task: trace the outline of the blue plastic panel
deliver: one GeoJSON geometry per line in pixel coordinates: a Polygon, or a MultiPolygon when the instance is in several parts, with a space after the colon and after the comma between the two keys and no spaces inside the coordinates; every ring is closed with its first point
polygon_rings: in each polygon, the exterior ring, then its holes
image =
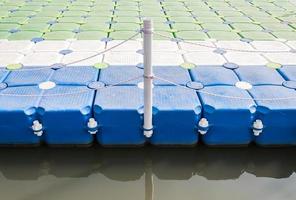
{"type": "Polygon", "coordinates": [[[296,93],[294,89],[290,89],[280,86],[256,86],[249,92],[257,99],[262,99],[255,102],[258,104],[257,110],[257,114],[256,118],[262,120],[264,127],[263,131],[255,140],[257,144],[264,145],[296,145],[296,136],[295,132],[296,128],[296,93]],[[281,100],[278,98],[288,98],[281,100]]]}
{"type": "Polygon", "coordinates": [[[109,88],[100,90],[97,93],[94,104],[94,115],[100,126],[100,133],[96,135],[98,142],[103,145],[143,145],[145,142],[145,138],[143,134],[142,125],[143,127],[142,117],[140,113],[142,113],[143,99],[143,90],[138,88],[137,86],[117,86],[109,88]]]}
{"type": "Polygon", "coordinates": [[[191,75],[193,80],[196,81],[203,83],[203,85],[233,85],[240,80],[238,78],[236,75],[233,71],[233,70],[225,68],[221,66],[222,67],[197,67],[193,69],[190,70],[191,75]]]}
{"type": "Polygon", "coordinates": [[[76,67],[67,67],[61,68],[55,71],[55,72],[50,79],[52,81],[58,84],[61,84],[66,85],[64,84],[70,85],[68,84],[75,85],[85,85],[90,82],[98,80],[99,70],[93,67],[85,66],[78,66],[76,67]]]}
{"type": "Polygon", "coordinates": [[[29,69],[25,68],[20,70],[10,71],[9,74],[5,80],[6,83],[10,86],[15,86],[34,85],[39,84],[39,83],[47,81],[52,75],[54,72],[55,71],[49,68],[43,69],[36,69],[38,68],[33,69],[29,69]]]}
{"type": "MultiPolygon", "coordinates": [[[[112,85],[117,84],[123,81],[130,79],[134,77],[141,76],[143,75],[143,69],[141,69],[135,66],[108,66],[110,67],[101,70],[99,80],[107,85],[112,85]]],[[[129,82],[122,83],[119,85],[136,85],[143,80],[140,78],[136,80],[127,81],[129,82]]]]}
{"type": "Polygon", "coordinates": [[[203,142],[208,145],[244,145],[249,144],[252,140],[252,133],[250,128],[256,111],[255,104],[248,93],[244,90],[231,86],[209,86],[211,87],[206,87],[200,91],[199,95],[203,108],[203,115],[209,122],[210,126],[209,130],[202,138],[203,142]]]}
{"type": "Polygon", "coordinates": [[[154,114],[153,123],[154,127],[155,127],[153,135],[150,141],[152,144],[159,145],[195,145],[198,141],[198,134],[195,128],[200,118],[201,112],[201,105],[195,91],[188,90],[186,89],[173,86],[156,86],[154,89],[154,106],[155,110],[154,114]]]}
{"type": "MultiPolygon", "coordinates": [[[[178,66],[154,66],[153,69],[154,75],[164,79],[166,79],[174,83],[184,85],[191,80],[190,77],[189,71],[185,69],[178,66]]],[[[155,78],[153,82],[156,85],[174,85],[174,84],[155,78]]]]}
{"type": "Polygon", "coordinates": [[[40,100],[39,107],[40,112],[39,113],[41,121],[45,127],[45,140],[48,144],[57,145],[62,145],[75,144],[79,145],[92,143],[93,139],[92,135],[87,131],[87,124],[88,120],[92,117],[92,105],[94,97],[94,90],[89,89],[85,86],[72,86],[57,86],[52,89],[44,91],[44,97],[40,100]]]}
{"type": "Polygon", "coordinates": [[[35,144],[39,144],[40,138],[34,134],[31,128],[32,125],[37,116],[37,110],[36,103],[38,102],[38,98],[39,97],[35,96],[40,94],[40,90],[36,87],[14,87],[10,88],[7,88],[3,90],[0,90],[0,144],[5,145],[13,144],[15,145],[19,144],[30,145],[35,144]]]}
{"type": "Polygon", "coordinates": [[[280,74],[274,69],[262,66],[243,66],[245,67],[240,67],[237,69],[235,69],[235,71],[239,77],[241,81],[244,81],[249,83],[253,85],[263,85],[261,84],[268,85],[266,84],[273,85],[271,84],[277,85],[281,85],[284,80],[280,74]]]}
{"type": "MultiPolygon", "coordinates": [[[[39,96],[37,101],[27,106],[34,106],[38,111],[35,116],[42,124],[44,128],[43,140],[49,144],[61,145],[68,144],[76,145],[81,144],[88,144],[92,142],[94,138],[87,132],[87,123],[89,118],[92,117],[92,105],[95,92],[87,87],[88,82],[96,81],[99,73],[97,69],[89,67],[71,67],[55,70],[48,68],[43,69],[21,70],[10,72],[6,79],[3,81],[8,84],[9,88],[26,88],[34,87],[34,88],[39,96]],[[37,86],[44,81],[51,81],[56,83],[56,87],[48,90],[42,90],[37,86]],[[27,86],[25,87],[18,87],[20,86],[27,86]]],[[[22,99],[26,97],[14,97],[22,99]]]]}

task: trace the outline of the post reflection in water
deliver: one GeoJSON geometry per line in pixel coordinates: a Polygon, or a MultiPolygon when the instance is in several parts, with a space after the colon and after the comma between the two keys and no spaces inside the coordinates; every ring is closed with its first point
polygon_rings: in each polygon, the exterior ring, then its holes
{"type": "Polygon", "coordinates": [[[143,199],[147,200],[158,199],[223,199],[235,198],[246,199],[252,198],[257,199],[263,198],[276,199],[293,199],[296,194],[293,186],[296,182],[296,177],[294,173],[296,169],[296,148],[262,148],[256,147],[228,149],[200,147],[195,148],[181,149],[173,149],[149,147],[138,149],[104,149],[99,147],[87,148],[51,148],[11,149],[0,149],[0,193],[2,198],[11,199],[54,199],[58,198],[69,199],[80,199],[84,197],[88,199],[131,199],[143,199]]]}

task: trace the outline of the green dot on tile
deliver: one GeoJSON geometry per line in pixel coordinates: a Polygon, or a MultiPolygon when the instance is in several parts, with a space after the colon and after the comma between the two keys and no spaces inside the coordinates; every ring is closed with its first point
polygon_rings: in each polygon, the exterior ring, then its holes
{"type": "Polygon", "coordinates": [[[184,64],[183,62],[180,66],[183,68],[188,69],[192,69],[196,67],[197,66],[193,63],[185,62],[184,64]]]}
{"type": "Polygon", "coordinates": [[[109,65],[108,63],[100,62],[102,63],[98,63],[94,64],[94,68],[100,69],[104,69],[110,66],[109,65]]]}
{"type": "Polygon", "coordinates": [[[171,29],[168,31],[174,33],[177,32],[179,31],[176,29],[171,29]]]}
{"type": "Polygon", "coordinates": [[[109,33],[114,32],[114,30],[112,29],[105,29],[104,32],[109,33]]]}
{"type": "Polygon", "coordinates": [[[17,64],[8,64],[6,67],[7,70],[17,70],[22,68],[24,66],[20,63],[15,63],[17,64]]]}
{"type": "Polygon", "coordinates": [[[270,62],[266,64],[267,67],[275,69],[281,68],[283,66],[279,63],[270,62]]]}

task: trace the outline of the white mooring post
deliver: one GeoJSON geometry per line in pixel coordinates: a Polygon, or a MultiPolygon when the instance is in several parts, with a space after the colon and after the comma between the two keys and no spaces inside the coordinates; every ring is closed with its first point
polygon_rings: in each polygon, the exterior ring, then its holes
{"type": "Polygon", "coordinates": [[[152,22],[149,18],[144,20],[143,32],[143,36],[144,42],[143,41],[144,51],[144,125],[143,127],[144,131],[144,135],[148,138],[152,137],[153,132],[152,115],[153,95],[152,91],[153,87],[153,79],[152,58],[152,46],[153,26],[152,22]]]}

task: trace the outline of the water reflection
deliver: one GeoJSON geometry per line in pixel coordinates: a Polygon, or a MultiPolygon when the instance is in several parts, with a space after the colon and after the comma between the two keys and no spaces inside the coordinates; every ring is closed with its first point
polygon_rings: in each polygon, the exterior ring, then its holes
{"type": "Polygon", "coordinates": [[[89,148],[27,148],[5,148],[0,149],[0,171],[7,179],[20,180],[33,180],[45,175],[50,174],[59,177],[86,177],[95,173],[100,173],[113,180],[122,181],[127,181],[139,179],[148,169],[160,179],[187,180],[196,174],[210,180],[236,179],[245,172],[253,174],[258,177],[287,178],[296,170],[296,148],[261,148],[257,147],[243,148],[209,148],[201,146],[197,148],[186,148],[182,149],[176,148],[157,148],[153,147],[129,149],[109,149],[97,147],[89,148]]]}

